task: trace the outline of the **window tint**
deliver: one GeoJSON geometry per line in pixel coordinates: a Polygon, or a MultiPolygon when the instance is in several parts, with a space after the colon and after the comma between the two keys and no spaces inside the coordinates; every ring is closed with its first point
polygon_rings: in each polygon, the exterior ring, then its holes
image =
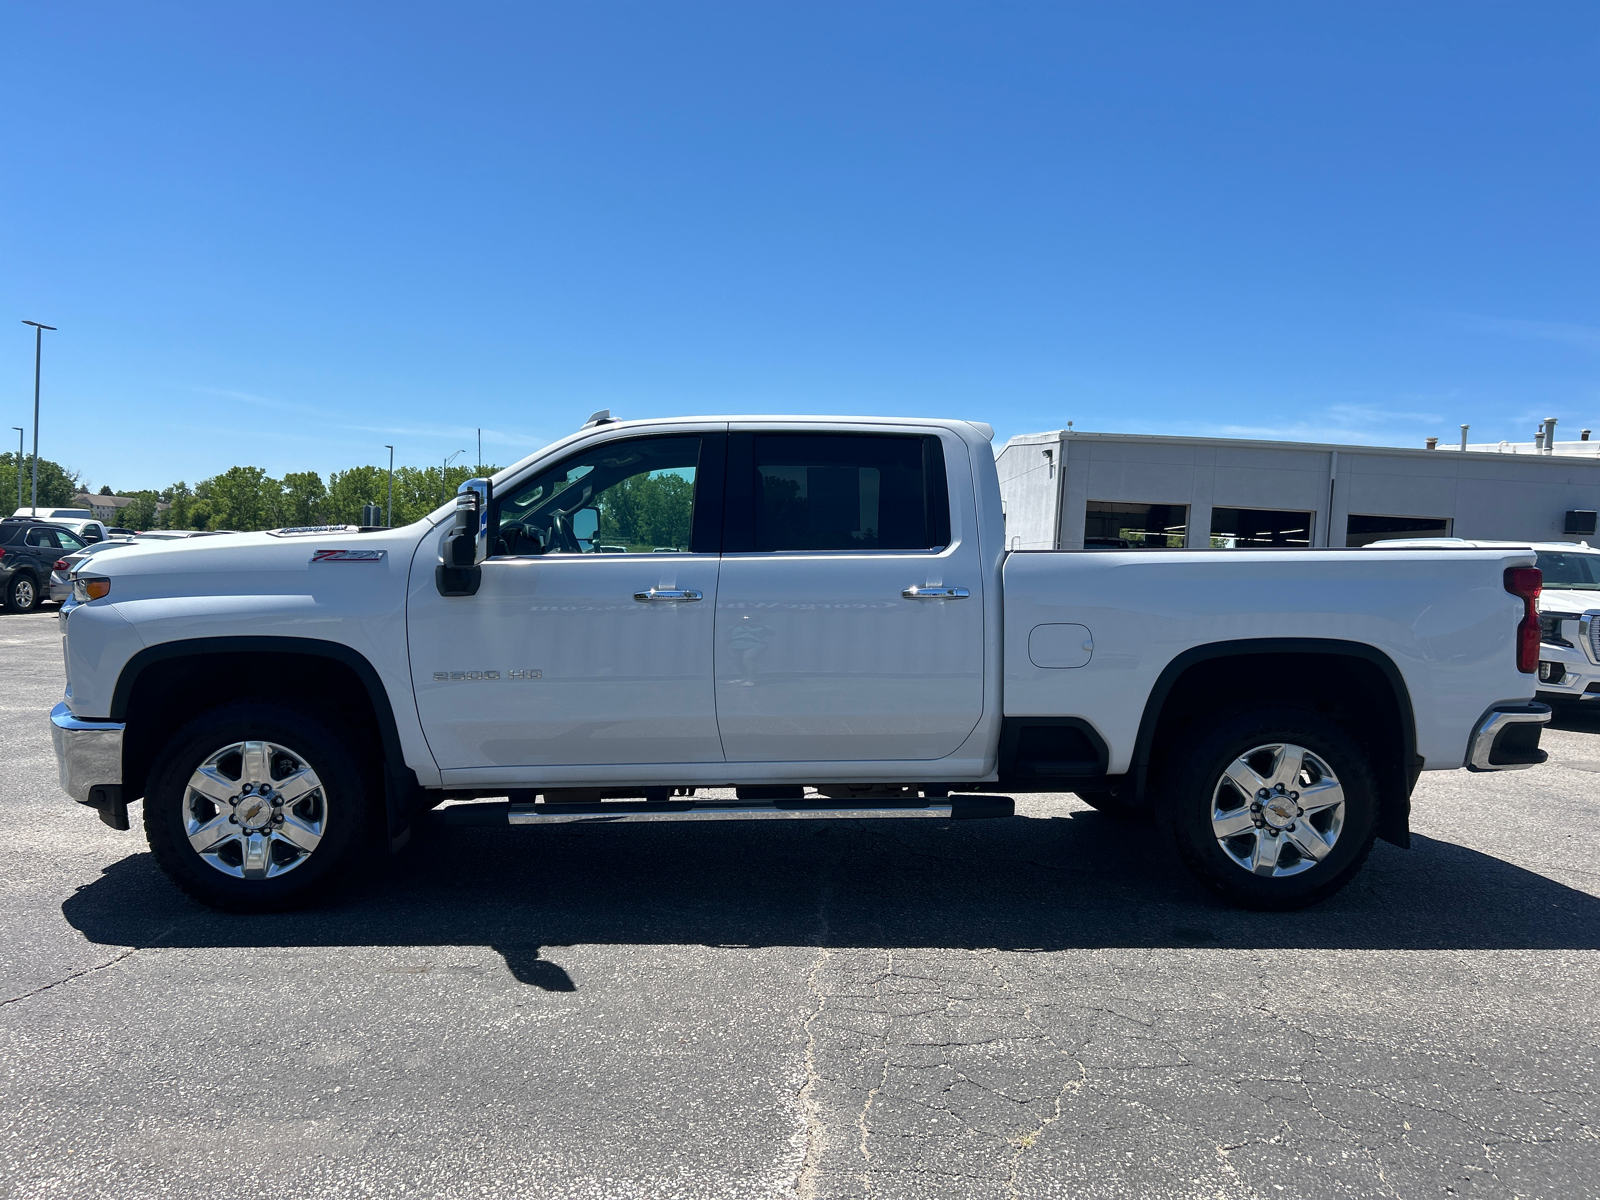
{"type": "Polygon", "coordinates": [[[949,510],[942,449],[936,436],[759,434],[735,436],[730,447],[729,533],[724,549],[761,551],[924,550],[943,548],[949,541],[949,510]]]}
{"type": "Polygon", "coordinates": [[[497,555],[688,552],[693,534],[695,488],[702,438],[693,436],[622,440],[600,444],[531,479],[497,501],[491,552],[497,555]]]}
{"type": "Polygon", "coordinates": [[[60,549],[54,530],[35,528],[28,531],[25,544],[34,547],[60,549]]]}
{"type": "Polygon", "coordinates": [[[74,551],[82,549],[86,543],[71,532],[64,530],[57,530],[56,535],[58,547],[68,551],[74,551]]]}

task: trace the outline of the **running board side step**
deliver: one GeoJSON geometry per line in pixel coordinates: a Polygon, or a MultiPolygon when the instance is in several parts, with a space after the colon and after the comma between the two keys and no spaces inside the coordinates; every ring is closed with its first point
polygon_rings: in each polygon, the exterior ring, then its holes
{"type": "Polygon", "coordinates": [[[927,817],[960,820],[1014,816],[1014,800],[1009,796],[965,795],[931,799],[871,801],[833,800],[760,802],[699,800],[649,801],[619,801],[580,803],[464,803],[433,810],[427,815],[436,823],[452,826],[530,825],[571,822],[607,822],[672,818],[767,819],[905,817],[927,817]]]}

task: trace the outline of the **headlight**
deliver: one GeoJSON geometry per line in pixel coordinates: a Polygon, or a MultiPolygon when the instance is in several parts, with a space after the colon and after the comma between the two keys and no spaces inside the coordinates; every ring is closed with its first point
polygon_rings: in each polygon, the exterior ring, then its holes
{"type": "Polygon", "coordinates": [[[109,594],[111,587],[111,581],[103,577],[74,577],[73,590],[74,598],[80,603],[84,603],[102,598],[109,594]]]}

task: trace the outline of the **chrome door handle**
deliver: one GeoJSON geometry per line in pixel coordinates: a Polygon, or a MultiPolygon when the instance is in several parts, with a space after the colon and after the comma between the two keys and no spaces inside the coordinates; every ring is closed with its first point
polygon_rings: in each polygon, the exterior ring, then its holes
{"type": "Polygon", "coordinates": [[[939,587],[915,585],[904,590],[902,596],[909,599],[962,599],[970,597],[968,589],[957,587],[939,587]]]}
{"type": "Polygon", "coordinates": [[[663,601],[674,602],[684,602],[699,601],[703,599],[703,595],[700,591],[687,589],[663,589],[653,588],[649,590],[634,593],[634,601],[643,602],[663,601]]]}

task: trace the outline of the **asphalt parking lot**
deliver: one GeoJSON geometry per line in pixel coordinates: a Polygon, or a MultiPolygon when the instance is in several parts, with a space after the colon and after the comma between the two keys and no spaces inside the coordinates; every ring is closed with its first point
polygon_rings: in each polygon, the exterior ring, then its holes
{"type": "Polygon", "coordinates": [[[1569,722],[1545,736],[1551,765],[1508,775],[1426,774],[1415,797],[1413,851],[1378,845],[1365,873],[1337,899],[1309,912],[1268,916],[1228,910],[1198,891],[1150,837],[1065,799],[1019,796],[1019,818],[994,822],[872,821],[627,825],[438,831],[405,863],[320,911],[273,917],[222,916],[188,902],[157,872],[139,833],[115,833],[59,792],[45,715],[63,689],[56,618],[0,615],[0,840],[6,937],[0,941],[0,1197],[897,1197],[1579,1196],[1600,1193],[1596,1068],[1600,977],[1600,730],[1569,722]]]}

